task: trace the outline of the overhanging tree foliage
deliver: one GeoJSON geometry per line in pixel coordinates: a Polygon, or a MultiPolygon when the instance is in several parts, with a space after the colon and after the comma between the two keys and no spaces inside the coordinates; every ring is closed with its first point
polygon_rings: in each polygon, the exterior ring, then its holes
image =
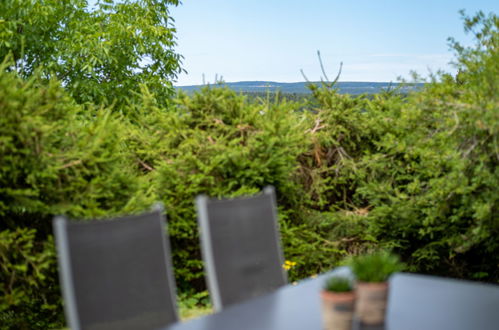
{"type": "Polygon", "coordinates": [[[7,0],[0,2],[0,58],[3,59],[10,54],[14,63],[9,68],[25,78],[29,77],[37,70],[41,70],[44,78],[56,77],[75,99],[79,103],[87,102],[110,105],[114,102],[119,106],[139,99],[141,85],[145,85],[163,105],[174,92],[171,81],[181,72],[180,64],[181,56],[175,52],[175,30],[172,19],[169,15],[168,6],[179,4],[178,0],[129,0],[117,2],[110,0],[97,1],[95,7],[89,8],[87,0],[7,0]]]}

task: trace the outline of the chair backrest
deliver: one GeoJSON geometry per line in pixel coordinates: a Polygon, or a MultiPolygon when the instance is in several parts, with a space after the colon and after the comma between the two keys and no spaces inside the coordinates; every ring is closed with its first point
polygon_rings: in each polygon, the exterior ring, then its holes
{"type": "Polygon", "coordinates": [[[58,254],[61,285],[65,302],[66,316],[71,329],[150,329],[167,325],[178,320],[176,305],[176,290],[172,270],[170,248],[162,208],[157,206],[154,212],[108,220],[78,222],[70,221],[63,217],[56,217],[53,224],[58,254]]]}
{"type": "Polygon", "coordinates": [[[263,193],[255,196],[221,200],[209,198],[203,195],[197,197],[196,201],[203,256],[208,286],[214,308],[218,310],[235,303],[270,292],[287,283],[287,278],[283,266],[283,256],[281,248],[275,201],[275,195],[273,187],[266,187],[263,193]]]}

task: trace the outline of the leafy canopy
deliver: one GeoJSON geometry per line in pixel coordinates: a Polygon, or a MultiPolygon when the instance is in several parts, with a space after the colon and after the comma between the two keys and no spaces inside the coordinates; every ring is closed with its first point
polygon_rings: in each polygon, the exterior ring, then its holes
{"type": "Polygon", "coordinates": [[[98,1],[95,7],[89,7],[87,0],[47,0],[43,1],[23,0],[0,1],[0,60],[10,56],[13,63],[10,68],[25,78],[30,77],[38,68],[42,71],[45,78],[56,77],[79,103],[87,102],[110,105],[114,102],[119,106],[138,99],[141,85],[145,85],[164,105],[174,92],[171,81],[181,72],[180,64],[181,56],[175,52],[175,31],[168,10],[168,5],[178,5],[179,0],[128,0],[117,2],[110,0],[98,1]]]}

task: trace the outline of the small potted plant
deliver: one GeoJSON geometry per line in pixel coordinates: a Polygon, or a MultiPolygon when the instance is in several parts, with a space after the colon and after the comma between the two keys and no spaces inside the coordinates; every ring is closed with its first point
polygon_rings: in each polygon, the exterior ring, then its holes
{"type": "Polygon", "coordinates": [[[403,270],[404,265],[402,264],[397,256],[386,252],[379,252],[375,253],[354,257],[350,260],[350,266],[357,280],[356,287],[356,292],[357,300],[355,309],[355,313],[362,324],[371,325],[379,325],[384,323],[388,297],[388,279],[391,274],[403,270]]]}
{"type": "Polygon", "coordinates": [[[351,330],[355,304],[355,294],[354,294],[352,281],[350,278],[342,276],[332,276],[326,280],[325,284],[321,293],[323,322],[325,330],[351,330]]]}

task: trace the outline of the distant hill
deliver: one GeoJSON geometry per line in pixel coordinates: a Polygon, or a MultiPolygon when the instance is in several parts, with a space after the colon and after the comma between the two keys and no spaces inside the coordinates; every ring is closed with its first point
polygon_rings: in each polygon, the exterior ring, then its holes
{"type": "MultiPolygon", "coordinates": [[[[285,83],[268,81],[242,81],[240,82],[227,82],[220,84],[230,88],[236,91],[247,93],[259,93],[268,91],[273,92],[280,91],[281,93],[298,94],[307,94],[311,93],[307,86],[310,83],[304,82],[285,83]]],[[[352,94],[356,95],[365,93],[370,94],[374,94],[379,93],[384,90],[390,89],[399,88],[401,93],[405,93],[420,88],[423,84],[404,85],[399,83],[383,82],[338,82],[336,86],[341,94],[352,94]]],[[[175,88],[191,93],[205,86],[206,85],[192,85],[188,86],[178,86],[175,88]]],[[[321,82],[313,82],[317,84],[321,82]]]]}

